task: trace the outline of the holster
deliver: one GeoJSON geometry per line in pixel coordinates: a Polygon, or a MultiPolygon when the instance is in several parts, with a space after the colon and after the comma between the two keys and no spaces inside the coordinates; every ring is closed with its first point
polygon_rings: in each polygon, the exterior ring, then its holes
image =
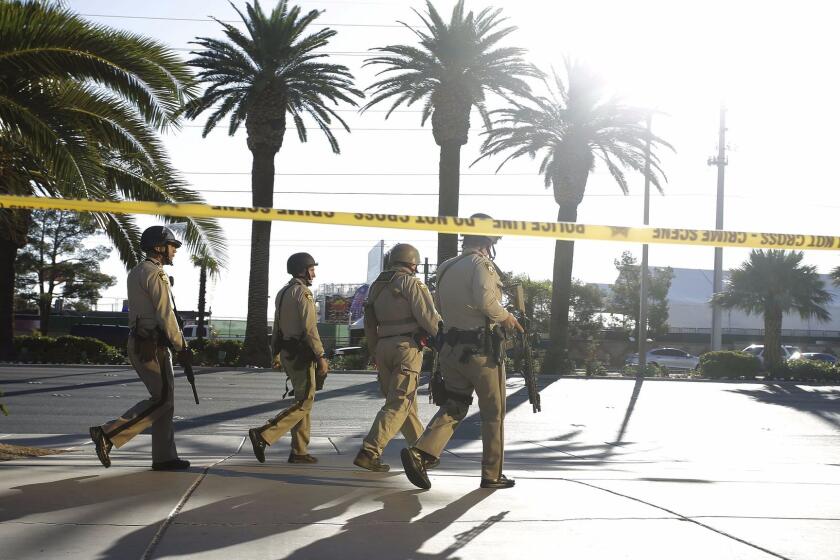
{"type": "Polygon", "coordinates": [[[157,329],[148,330],[144,329],[135,328],[130,329],[129,336],[133,338],[135,349],[141,361],[145,362],[156,361],[158,348],[165,345],[160,343],[161,339],[161,335],[157,329]]]}

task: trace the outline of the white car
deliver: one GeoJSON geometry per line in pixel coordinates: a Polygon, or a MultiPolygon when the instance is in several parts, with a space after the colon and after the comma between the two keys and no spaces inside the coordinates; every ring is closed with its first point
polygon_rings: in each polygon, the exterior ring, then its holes
{"type": "MultiPolygon", "coordinates": [[[[801,358],[801,349],[795,346],[783,345],[780,349],[781,356],[783,361],[793,360],[801,358]]],[[[750,354],[756,357],[763,366],[764,364],[763,356],[764,350],[764,345],[752,344],[742,350],[742,351],[750,354]]]]}
{"type": "MultiPolygon", "coordinates": [[[[649,350],[646,354],[646,363],[652,365],[656,365],[670,369],[688,369],[692,370],[697,368],[699,363],[699,357],[690,354],[682,350],[674,348],[657,348],[649,350]]],[[[626,365],[638,365],[639,361],[638,354],[630,354],[625,361],[626,365]]]]}

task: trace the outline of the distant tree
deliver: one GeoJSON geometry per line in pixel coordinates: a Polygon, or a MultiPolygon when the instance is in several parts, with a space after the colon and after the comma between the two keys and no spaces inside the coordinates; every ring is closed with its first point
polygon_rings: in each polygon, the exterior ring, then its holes
{"type": "Polygon", "coordinates": [[[219,276],[222,268],[216,259],[208,254],[191,256],[192,264],[200,269],[199,282],[198,306],[197,337],[200,341],[203,337],[205,319],[207,282],[208,278],[213,279],[219,276]]]}
{"type": "MultiPolygon", "coordinates": [[[[605,305],[602,292],[597,286],[590,284],[585,284],[578,280],[573,280],[571,288],[569,327],[571,338],[591,340],[597,338],[604,327],[602,316],[605,305]]],[[[549,296],[548,315],[550,320],[550,294],[549,296]]]]}
{"type": "MultiPolygon", "coordinates": [[[[0,193],[114,200],[141,200],[159,202],[202,202],[202,198],[188,188],[169,161],[157,132],[177,128],[182,103],[193,97],[197,88],[186,65],[173,50],[150,38],[88,22],[64,7],[65,1],[0,0],[0,193]]],[[[0,360],[13,356],[15,268],[17,253],[26,244],[30,213],[24,210],[0,209],[0,360]]],[[[92,213],[128,269],[143,259],[139,247],[140,232],[131,214],[92,213]]],[[[223,259],[224,246],[219,225],[214,219],[189,218],[184,240],[189,250],[209,249],[223,259]]],[[[161,218],[169,223],[176,218],[161,218]]]]}
{"type": "MultiPolygon", "coordinates": [[[[624,251],[620,258],[614,261],[618,274],[608,306],[608,312],[621,316],[617,320],[617,326],[625,330],[627,334],[637,340],[639,335],[640,289],[641,268],[636,259],[630,252],[624,251]]],[[[647,336],[655,339],[667,333],[669,313],[668,306],[668,294],[674,274],[670,267],[664,268],[648,268],[648,315],[647,336]]]]}
{"type": "Polygon", "coordinates": [[[101,231],[96,221],[88,215],[81,215],[74,212],[35,210],[32,215],[28,244],[19,252],[16,262],[16,290],[19,298],[37,303],[41,319],[41,334],[48,335],[50,314],[54,298],[59,296],[66,302],[78,302],[85,306],[94,306],[101,295],[100,290],[115,285],[115,277],[100,272],[100,263],[106,259],[112,250],[107,246],[85,247],[84,241],[101,231]]]}
{"type": "MultiPolygon", "coordinates": [[[[507,18],[501,17],[501,9],[486,8],[477,13],[465,10],[464,0],[456,2],[448,24],[431,3],[426,0],[427,14],[415,11],[423,24],[423,30],[417,30],[403,23],[418,38],[418,46],[399,44],[372,49],[381,53],[364,63],[384,68],[377,74],[385,76],[370,86],[371,100],[364,106],[365,110],[387,99],[391,106],[385,118],[401,105],[409,106],[422,101],[421,126],[431,119],[434,141],[440,146],[439,169],[439,216],[457,216],[459,204],[460,148],[468,142],[471,108],[476,107],[487,129],[491,126],[485,95],[489,92],[506,97],[530,96],[530,86],[524,79],[542,77],[542,73],[523,59],[524,49],[498,45],[517,28],[503,25],[507,18]]],[[[457,254],[457,235],[440,233],[438,237],[438,264],[457,254]]]]}
{"type": "MultiPolygon", "coordinates": [[[[187,104],[186,117],[194,119],[209,111],[202,134],[205,138],[223,119],[230,119],[226,130],[231,137],[244,123],[247,145],[252,155],[251,188],[253,206],[274,207],[275,156],[283,145],[287,128],[295,130],[300,141],[306,142],[309,134],[303,118],[310,118],[328,141],[334,154],[340,154],[340,148],[332,127],[334,122],[349,133],[349,128],[334,107],[342,102],[355,106],[355,97],[362,97],[362,93],[354,88],[353,76],[346,66],[324,61],[328,54],[318,51],[327,46],[336,34],[335,30],[313,23],[323,12],[315,9],[305,13],[285,0],[280,0],[270,12],[265,12],[257,1],[245,4],[245,14],[235,7],[245,29],[218,20],[227,39],[199,37],[193,43],[200,48],[188,63],[199,69],[199,80],[207,86],[203,95],[187,104]],[[310,34],[311,26],[321,27],[310,34]]],[[[271,366],[267,327],[267,315],[271,222],[253,221],[251,227],[251,251],[246,331],[242,359],[246,365],[271,366]]]]}
{"type": "Polygon", "coordinates": [[[550,280],[531,280],[529,276],[525,274],[514,275],[509,275],[512,282],[521,283],[523,287],[525,302],[525,308],[526,315],[532,320],[532,331],[538,333],[548,333],[548,329],[550,313],[551,284],[550,280]]]}
{"type": "Polygon", "coordinates": [[[763,359],[765,367],[769,369],[781,364],[781,341],[782,319],[784,313],[796,312],[804,319],[815,318],[819,321],[829,321],[830,315],[824,306],[833,298],[825,289],[825,285],[817,272],[816,267],[802,264],[804,253],[779,250],[752,250],[748,259],[740,267],[730,270],[730,276],[724,291],[713,295],[712,301],[727,309],[738,308],[749,314],[763,314],[765,335],[763,359]]]}
{"type": "MultiPolygon", "coordinates": [[[[509,161],[526,155],[533,159],[540,157],[539,172],[543,175],[545,187],[552,188],[558,208],[557,220],[563,222],[577,222],[578,206],[583,200],[589,177],[600,160],[624,194],[630,192],[625,170],[646,174],[646,146],[650,143],[650,167],[647,172],[652,184],[659,190],[664,179],[657,150],[672,147],[660,137],[648,133],[646,123],[650,110],[629,105],[610,94],[606,81],[582,64],[566,61],[566,82],[555,74],[553,89],[549,89],[548,95],[521,102],[515,100],[513,107],[494,111],[497,116],[482,146],[480,159],[506,154],[497,171],[509,161]]],[[[556,240],[554,258],[551,333],[551,346],[542,367],[544,371],[552,372],[562,369],[568,347],[569,327],[568,323],[574,250],[574,241],[556,240]]]]}

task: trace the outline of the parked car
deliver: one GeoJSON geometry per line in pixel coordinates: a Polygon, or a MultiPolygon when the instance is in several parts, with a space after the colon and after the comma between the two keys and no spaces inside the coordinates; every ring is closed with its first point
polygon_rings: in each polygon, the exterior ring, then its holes
{"type": "Polygon", "coordinates": [[[831,364],[835,364],[838,362],[838,358],[832,354],[826,353],[812,353],[802,353],[799,358],[803,359],[812,360],[825,362],[831,364]]]}
{"type": "MultiPolygon", "coordinates": [[[[183,332],[184,338],[188,341],[192,341],[197,339],[199,330],[197,324],[192,324],[183,326],[183,332]]],[[[204,325],[202,329],[202,338],[207,339],[216,339],[216,332],[208,325],[204,325]]]]}
{"type": "MultiPolygon", "coordinates": [[[[797,346],[784,345],[779,348],[783,361],[798,359],[801,357],[801,351],[797,346]]],[[[764,364],[763,356],[764,350],[764,345],[752,344],[741,351],[751,354],[757,358],[763,367],[764,364]]]]}
{"type": "Polygon", "coordinates": [[[363,353],[364,349],[360,346],[351,346],[347,347],[336,348],[333,352],[331,356],[342,356],[357,355],[363,353]]]}
{"type": "MultiPolygon", "coordinates": [[[[674,348],[657,348],[649,350],[646,354],[646,363],[652,365],[656,365],[670,369],[697,369],[699,362],[699,357],[690,354],[682,350],[674,348]]],[[[639,361],[638,353],[628,355],[625,361],[625,365],[638,365],[639,361]]]]}

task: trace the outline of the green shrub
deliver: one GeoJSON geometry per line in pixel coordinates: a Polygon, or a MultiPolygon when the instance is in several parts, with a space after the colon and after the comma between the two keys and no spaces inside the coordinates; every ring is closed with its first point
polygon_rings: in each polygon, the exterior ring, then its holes
{"type": "MultiPolygon", "coordinates": [[[[645,366],[644,377],[668,377],[667,369],[656,364],[646,364],[645,366]]],[[[625,365],[622,371],[622,375],[630,377],[637,377],[640,370],[640,365],[625,365]]]]}
{"type": "Polygon", "coordinates": [[[716,351],[703,354],[700,358],[699,368],[701,376],[714,379],[725,378],[733,379],[738,378],[754,379],[760,369],[760,361],[754,356],[745,352],[727,351],[716,351]]]}
{"type": "Polygon", "coordinates": [[[40,336],[19,336],[14,339],[15,352],[21,362],[30,363],[96,364],[124,364],[126,360],[122,353],[117,349],[95,338],[70,336],[61,336],[56,338],[40,336]]]}
{"type": "Polygon", "coordinates": [[[779,379],[785,379],[797,381],[804,381],[835,384],[840,383],[840,374],[837,367],[822,361],[799,359],[789,361],[772,369],[771,374],[768,378],[779,379]]]}
{"type": "Polygon", "coordinates": [[[369,369],[369,358],[367,352],[361,350],[359,353],[339,356],[334,356],[330,361],[330,370],[365,370],[369,369]]]}
{"type": "Polygon", "coordinates": [[[203,339],[190,342],[190,347],[193,352],[193,361],[194,365],[212,366],[235,366],[239,365],[243,343],[238,340],[211,340],[203,339]]]}

